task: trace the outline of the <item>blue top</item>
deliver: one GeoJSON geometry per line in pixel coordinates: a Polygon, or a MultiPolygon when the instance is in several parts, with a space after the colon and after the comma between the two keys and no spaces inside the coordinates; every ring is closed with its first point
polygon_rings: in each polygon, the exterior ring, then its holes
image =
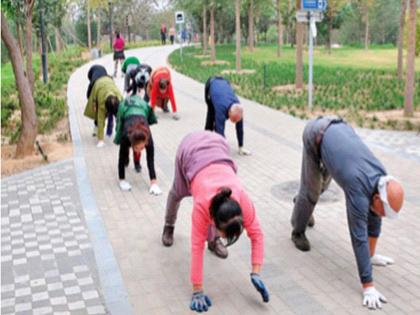
{"type": "Polygon", "coordinates": [[[351,127],[343,123],[333,124],[325,131],[321,145],[321,159],[327,169],[333,178],[344,191],[345,195],[348,221],[353,249],[356,257],[359,274],[362,283],[368,283],[372,281],[372,268],[370,260],[370,253],[368,240],[368,236],[373,237],[378,237],[380,233],[381,223],[381,218],[375,214],[370,209],[371,201],[373,194],[377,192],[377,185],[380,177],[386,175],[386,171],[384,167],[357,135],[351,127]]]}
{"type": "MultiPolygon", "coordinates": [[[[236,103],[239,104],[239,100],[235,94],[229,82],[225,79],[215,77],[211,82],[209,89],[209,94],[210,98],[215,110],[215,132],[219,133],[220,135],[224,136],[225,122],[228,118],[228,112],[232,105],[236,103]]],[[[242,147],[243,145],[243,119],[236,123],[236,129],[239,146],[242,147]]]]}

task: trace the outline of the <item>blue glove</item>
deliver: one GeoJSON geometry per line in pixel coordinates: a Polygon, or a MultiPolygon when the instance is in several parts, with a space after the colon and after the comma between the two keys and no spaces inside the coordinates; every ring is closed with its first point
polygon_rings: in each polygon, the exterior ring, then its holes
{"type": "Polygon", "coordinates": [[[251,273],[251,281],[254,286],[259,293],[261,294],[263,301],[267,303],[269,300],[269,295],[268,291],[265,286],[259,274],[257,273],[251,273]]]}
{"type": "Polygon", "coordinates": [[[190,307],[191,310],[196,311],[200,313],[204,311],[204,312],[208,312],[207,311],[212,304],[210,298],[206,295],[204,295],[203,291],[198,291],[193,293],[191,302],[190,307]]]}

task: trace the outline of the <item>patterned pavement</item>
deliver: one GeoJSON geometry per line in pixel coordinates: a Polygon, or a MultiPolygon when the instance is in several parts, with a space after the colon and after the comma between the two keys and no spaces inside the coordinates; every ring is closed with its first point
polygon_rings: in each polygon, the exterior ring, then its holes
{"type": "Polygon", "coordinates": [[[58,163],[19,175],[3,179],[1,185],[2,192],[1,221],[1,314],[107,314],[98,284],[93,252],[81,207],[76,181],[73,160],[58,163]]]}
{"type": "MultiPolygon", "coordinates": [[[[167,193],[172,183],[174,157],[179,141],[189,132],[203,129],[206,108],[203,98],[203,85],[175,72],[172,73],[181,121],[175,121],[157,109],[159,123],[152,128],[155,145],[156,172],[163,195],[155,197],[148,194],[148,176],[143,155],[141,175],[134,173],[132,162],[127,170],[127,178],[133,186],[132,192],[122,192],[118,186],[117,164],[118,148],[107,138],[105,148],[97,149],[91,133],[92,123],[83,116],[88,69],[94,63],[104,64],[110,73],[114,67],[110,55],[80,67],[71,77],[68,86],[68,99],[75,156],[72,162],[66,162],[22,176],[2,180],[2,314],[118,314],[190,314],[189,307],[191,292],[189,277],[191,214],[192,201],[189,197],[182,202],[175,231],[175,242],[172,248],[164,248],[160,242],[167,193]],[[31,199],[40,203],[31,205],[31,199]]],[[[309,253],[298,252],[290,241],[292,200],[300,174],[302,121],[248,100],[240,99],[245,107],[245,146],[254,153],[249,158],[237,155],[233,125],[226,123],[226,135],[232,149],[232,155],[239,168],[239,176],[254,202],[265,236],[265,259],[262,276],[271,294],[270,304],[262,304],[249,279],[250,244],[245,235],[230,249],[227,261],[218,259],[206,250],[204,265],[204,289],[214,302],[208,314],[372,314],[361,305],[361,291],[348,233],[343,195],[336,184],[324,195],[315,212],[316,226],[307,232],[313,248],[309,253]]],[[[397,222],[384,221],[378,253],[393,257],[397,264],[384,268],[373,268],[376,286],[389,300],[380,314],[420,314],[420,220],[420,189],[419,136],[413,133],[401,134],[357,129],[390,173],[402,181],[406,190],[406,199],[402,215],[397,222]]],[[[153,67],[166,64],[167,55],[175,48],[167,46],[128,51],[126,56],[135,55],[153,67]]],[[[118,77],[117,84],[121,89],[124,81],[118,77]]]]}

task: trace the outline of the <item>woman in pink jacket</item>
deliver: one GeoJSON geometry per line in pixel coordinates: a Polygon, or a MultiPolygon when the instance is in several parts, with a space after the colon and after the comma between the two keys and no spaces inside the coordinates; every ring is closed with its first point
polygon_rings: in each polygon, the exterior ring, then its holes
{"type": "Polygon", "coordinates": [[[263,262],[264,248],[264,239],[253,204],[248,195],[244,190],[236,174],[237,168],[229,154],[228,142],[221,135],[207,131],[199,131],[187,135],[181,143],[177,151],[175,167],[175,176],[172,188],[168,196],[164,229],[162,236],[162,241],[165,246],[171,246],[173,242],[174,227],[181,200],[185,197],[192,196],[193,200],[191,246],[191,280],[193,287],[193,291],[190,309],[198,312],[207,311],[211,304],[210,298],[203,293],[203,255],[206,241],[214,241],[215,235],[211,235],[209,228],[211,224],[215,225],[220,236],[225,239],[227,247],[236,242],[245,228],[251,241],[252,253],[252,263],[251,282],[261,295],[264,302],[269,302],[269,294],[259,274],[263,262]]]}

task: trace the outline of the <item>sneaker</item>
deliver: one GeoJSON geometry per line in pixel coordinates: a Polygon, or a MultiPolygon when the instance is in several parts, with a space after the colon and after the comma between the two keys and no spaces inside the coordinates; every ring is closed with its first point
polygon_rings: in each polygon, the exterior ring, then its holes
{"type": "Polygon", "coordinates": [[[212,241],[208,241],[208,249],[212,252],[218,257],[224,259],[228,257],[228,252],[227,248],[223,245],[219,237],[216,238],[216,239],[212,241]]]}
{"type": "Polygon", "coordinates": [[[313,227],[315,224],[315,222],[313,214],[310,216],[307,226],[308,224],[308,227],[313,227]]]}
{"type": "Polygon", "coordinates": [[[167,103],[163,105],[163,112],[168,113],[169,111],[168,104],[167,103]]]}
{"type": "Polygon", "coordinates": [[[92,133],[92,136],[97,136],[98,129],[97,126],[94,126],[92,133]]]}
{"type": "Polygon", "coordinates": [[[292,232],[291,238],[297,248],[302,251],[309,251],[310,249],[310,245],[309,241],[306,237],[304,232],[300,233],[292,232]]]}
{"type": "Polygon", "coordinates": [[[137,173],[140,173],[141,171],[141,167],[140,163],[135,163],[134,168],[137,173]]]}
{"type": "Polygon", "coordinates": [[[168,247],[172,246],[173,242],[174,228],[174,226],[171,226],[165,225],[164,228],[162,235],[162,241],[163,245],[168,247]]]}

